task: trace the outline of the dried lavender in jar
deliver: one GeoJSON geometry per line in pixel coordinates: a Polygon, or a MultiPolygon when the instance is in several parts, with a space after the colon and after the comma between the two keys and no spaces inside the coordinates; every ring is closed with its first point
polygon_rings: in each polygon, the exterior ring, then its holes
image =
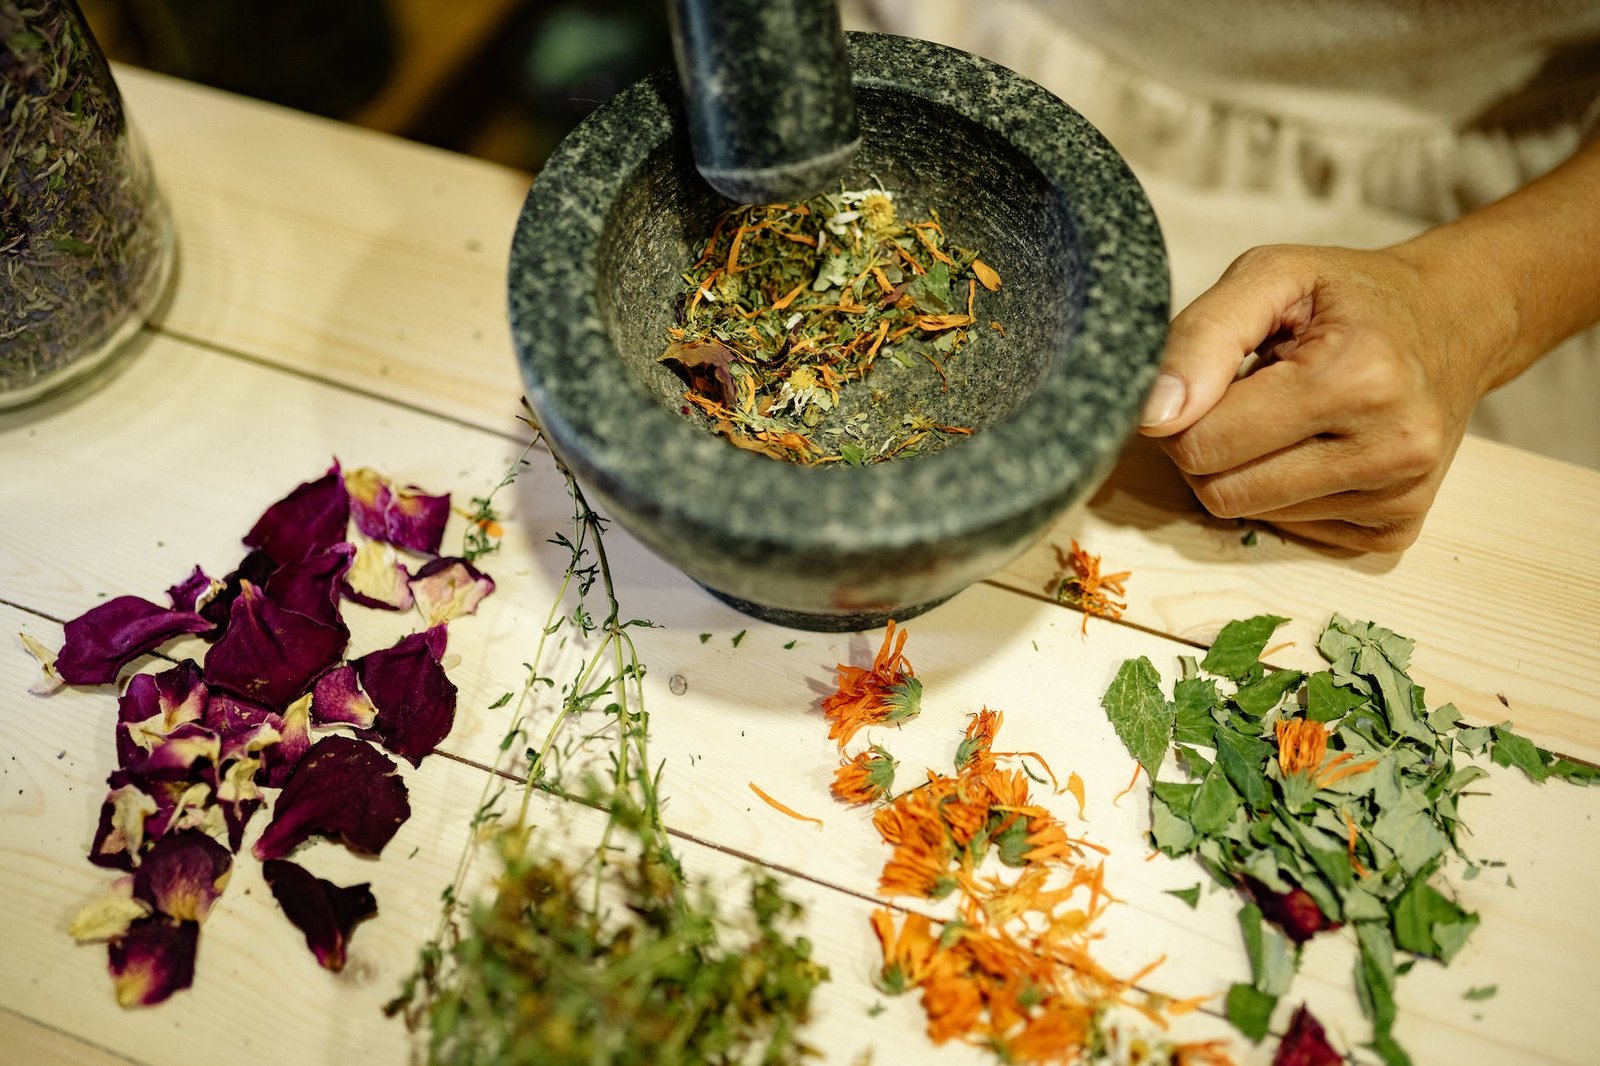
{"type": "Polygon", "coordinates": [[[105,360],[139,329],[163,289],[172,259],[172,228],[142,147],[129,128],[111,72],[74,0],[0,0],[0,408],[22,403],[72,381],[105,360]]]}

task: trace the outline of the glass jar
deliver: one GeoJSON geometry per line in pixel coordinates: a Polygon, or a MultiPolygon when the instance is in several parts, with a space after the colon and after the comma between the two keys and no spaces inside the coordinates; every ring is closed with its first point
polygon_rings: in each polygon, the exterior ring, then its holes
{"type": "Polygon", "coordinates": [[[110,69],[74,0],[0,0],[0,409],[26,403],[82,377],[124,347],[151,314],[170,277],[174,248],[172,225],[142,145],[130,127],[110,69]]]}

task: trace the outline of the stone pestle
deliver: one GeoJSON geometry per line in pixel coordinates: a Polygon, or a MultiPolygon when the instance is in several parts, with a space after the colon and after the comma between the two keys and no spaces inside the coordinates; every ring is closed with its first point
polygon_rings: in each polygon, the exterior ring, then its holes
{"type": "Polygon", "coordinates": [[[851,85],[851,74],[837,4],[829,0],[668,0],[675,56],[685,103],[692,150],[699,174],[717,191],[738,202],[763,203],[798,199],[821,193],[838,180],[855,156],[860,140],[851,85]]]}

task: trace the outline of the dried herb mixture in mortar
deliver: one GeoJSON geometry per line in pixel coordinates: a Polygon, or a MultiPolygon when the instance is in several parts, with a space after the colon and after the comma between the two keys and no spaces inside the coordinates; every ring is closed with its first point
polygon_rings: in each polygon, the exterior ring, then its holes
{"type": "MultiPolygon", "coordinates": [[[[880,389],[848,389],[891,360],[902,370],[936,376],[941,390],[951,387],[946,367],[969,342],[969,331],[977,325],[978,289],[999,290],[1001,276],[973,250],[950,245],[936,212],[919,222],[902,218],[891,193],[881,188],[822,195],[805,202],[735,207],[718,219],[698,261],[685,274],[681,311],[661,360],[685,380],[684,414],[707,420],[717,433],[740,448],[807,465],[838,462],[857,466],[929,451],[972,432],[969,426],[944,424],[917,409],[899,410],[880,402],[880,389]]],[[[998,321],[987,326],[1003,334],[998,321]]]]}

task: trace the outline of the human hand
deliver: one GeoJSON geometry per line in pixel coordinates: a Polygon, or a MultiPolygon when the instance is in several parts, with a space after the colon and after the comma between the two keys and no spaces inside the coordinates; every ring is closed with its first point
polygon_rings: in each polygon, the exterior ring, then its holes
{"type": "Polygon", "coordinates": [[[1146,406],[1141,432],[1159,440],[1206,509],[1218,517],[1259,519],[1314,541],[1364,550],[1397,552],[1415,541],[1477,402],[1494,382],[1500,354],[1512,343],[1514,317],[1470,263],[1430,257],[1413,242],[1378,251],[1292,246],[1252,248],[1232,264],[1219,281],[1173,319],[1159,379],[1146,406]],[[1244,358],[1255,351],[1262,361],[1251,373],[1237,377],[1244,358]]]}

